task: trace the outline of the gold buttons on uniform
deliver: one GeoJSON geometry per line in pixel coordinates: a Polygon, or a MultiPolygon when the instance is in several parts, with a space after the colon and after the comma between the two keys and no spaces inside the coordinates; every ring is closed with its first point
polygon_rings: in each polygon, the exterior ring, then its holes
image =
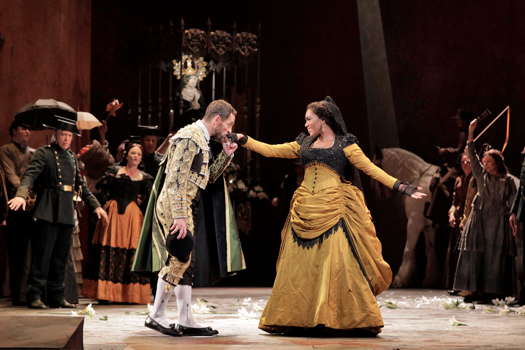
{"type": "Polygon", "coordinates": [[[55,157],[56,161],[57,171],[58,185],[61,186],[62,184],[62,180],[60,164],[58,153],[56,150],[53,150],[55,157]]]}

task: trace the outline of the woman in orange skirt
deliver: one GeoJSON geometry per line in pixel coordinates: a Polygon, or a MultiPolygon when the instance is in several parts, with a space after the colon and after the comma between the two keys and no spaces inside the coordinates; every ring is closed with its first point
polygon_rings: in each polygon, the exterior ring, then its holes
{"type": "Polygon", "coordinates": [[[108,199],[104,207],[108,214],[108,223],[99,222],[95,230],[87,266],[83,289],[83,296],[106,301],[145,304],[151,302],[151,291],[149,281],[149,276],[143,276],[130,272],[141,229],[143,218],[142,204],[147,203],[147,197],[152,186],[153,178],[138,168],[142,160],[142,147],[138,144],[129,144],[126,148],[123,166],[112,168],[104,178],[97,185],[108,199]]]}

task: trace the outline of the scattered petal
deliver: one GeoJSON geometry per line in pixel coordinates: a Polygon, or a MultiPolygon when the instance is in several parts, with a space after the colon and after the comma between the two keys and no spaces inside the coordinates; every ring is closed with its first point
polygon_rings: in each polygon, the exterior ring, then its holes
{"type": "Polygon", "coordinates": [[[137,311],[133,313],[133,314],[137,315],[141,315],[145,316],[149,315],[149,312],[147,311],[137,311]]]}
{"type": "Polygon", "coordinates": [[[516,298],[512,296],[509,296],[504,299],[506,305],[513,306],[511,305],[516,305],[517,303],[517,302],[516,298]]]}
{"type": "Polygon", "coordinates": [[[499,311],[499,315],[504,315],[516,313],[516,311],[510,308],[506,305],[504,305],[504,307],[499,311]]]}
{"type": "Polygon", "coordinates": [[[384,304],[384,306],[390,309],[397,309],[398,307],[399,306],[395,303],[391,301],[385,301],[384,304]]]}
{"type": "Polygon", "coordinates": [[[87,307],[81,310],[75,311],[71,311],[73,312],[71,313],[76,312],[76,315],[81,315],[88,316],[90,319],[94,317],[96,313],[95,309],[93,308],[92,304],[89,304],[87,307]]]}
{"type": "Polygon", "coordinates": [[[443,308],[447,310],[452,309],[457,309],[461,308],[461,306],[462,302],[458,299],[457,299],[445,304],[444,302],[443,307],[443,308]]]}
{"type": "Polygon", "coordinates": [[[459,321],[454,317],[456,316],[451,316],[453,317],[449,319],[449,323],[453,326],[469,326],[466,323],[459,321]]]}
{"type": "Polygon", "coordinates": [[[258,318],[258,314],[254,311],[250,311],[245,308],[246,307],[242,307],[237,311],[238,315],[242,318],[258,318]]]}
{"type": "Polygon", "coordinates": [[[199,313],[203,314],[210,313],[216,313],[217,306],[215,305],[209,304],[208,300],[201,298],[197,298],[196,303],[192,304],[191,308],[194,313],[199,313]]]}

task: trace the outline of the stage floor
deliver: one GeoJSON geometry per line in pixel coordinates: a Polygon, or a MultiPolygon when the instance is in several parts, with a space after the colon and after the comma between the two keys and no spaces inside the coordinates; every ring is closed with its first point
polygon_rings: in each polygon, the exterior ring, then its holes
{"type": "MultiPolygon", "coordinates": [[[[310,349],[525,349],[525,308],[488,305],[476,305],[476,309],[470,309],[468,305],[456,303],[457,297],[449,297],[443,290],[407,289],[392,289],[385,292],[378,298],[385,322],[383,332],[376,338],[317,338],[287,337],[270,335],[258,329],[258,318],[271,290],[267,288],[194,288],[194,314],[199,322],[219,330],[220,334],[215,337],[171,337],[160,334],[143,326],[148,307],[129,305],[94,305],[95,315],[85,317],[84,330],[84,344],[86,350],[179,349],[252,349],[291,350],[310,349]]],[[[0,301],[0,316],[32,315],[37,316],[71,315],[71,310],[59,309],[37,311],[22,307],[12,307],[6,298],[0,301]]],[[[176,304],[174,299],[170,304],[170,316],[176,318],[176,304]]],[[[83,304],[75,311],[80,311],[88,305],[83,304]]],[[[84,304],[90,300],[81,300],[84,304]]]]}

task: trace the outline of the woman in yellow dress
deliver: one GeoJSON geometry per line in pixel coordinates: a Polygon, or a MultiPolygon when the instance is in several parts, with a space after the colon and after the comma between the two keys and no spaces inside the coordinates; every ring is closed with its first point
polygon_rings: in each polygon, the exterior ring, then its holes
{"type": "Polygon", "coordinates": [[[376,235],[375,229],[361,190],[355,184],[353,175],[355,167],[388,187],[416,198],[426,196],[413,186],[401,182],[374,165],[362,152],[354,135],[347,133],[341,113],[332,99],[328,97],[324,100],[308,104],[305,116],[305,126],[309,135],[302,134],[293,142],[276,145],[269,145],[240,134],[236,135],[239,144],[266,157],[289,158],[300,158],[305,166],[304,180],[294,194],[290,206],[290,211],[281,234],[281,245],[277,268],[277,273],[271,295],[260,319],[259,328],[271,333],[293,333],[305,331],[336,333],[346,332],[374,335],[380,332],[383,322],[375,297],[390,285],[392,277],[391,269],[381,255],[381,244],[376,235]]]}

